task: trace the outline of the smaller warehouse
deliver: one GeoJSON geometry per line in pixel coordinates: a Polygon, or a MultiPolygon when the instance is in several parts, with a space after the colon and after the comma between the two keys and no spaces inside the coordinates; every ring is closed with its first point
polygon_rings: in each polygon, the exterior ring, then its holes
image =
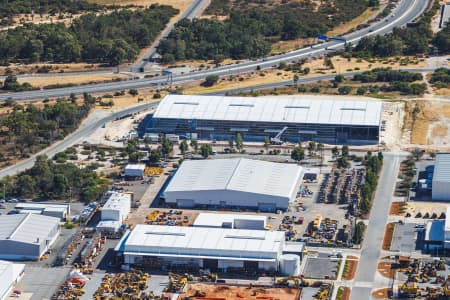
{"type": "Polygon", "coordinates": [[[263,230],[266,228],[267,217],[259,215],[239,214],[231,214],[209,213],[200,213],[197,217],[192,226],[199,227],[222,228],[242,229],[263,230]]]}
{"type": "Polygon", "coordinates": [[[64,221],[69,214],[70,216],[70,204],[62,203],[32,203],[25,202],[19,203],[14,208],[21,213],[27,214],[25,213],[41,214],[47,216],[55,217],[60,219],[64,221]]]}
{"type": "Polygon", "coordinates": [[[108,199],[105,204],[101,210],[101,220],[97,226],[97,230],[102,231],[109,231],[116,232],[127,218],[130,212],[131,208],[131,194],[115,192],[108,192],[108,199]]]}
{"type": "Polygon", "coordinates": [[[154,267],[158,267],[162,269],[187,268],[194,270],[205,269],[212,271],[237,272],[265,270],[290,275],[298,275],[300,266],[300,256],[292,253],[303,249],[303,244],[296,245],[292,242],[286,248],[285,233],[281,231],[249,230],[237,229],[155,225],[137,225],[132,231],[125,234],[115,249],[124,260],[124,267],[127,268],[136,265],[154,267]]]}
{"type": "Polygon", "coordinates": [[[129,164],[125,167],[124,171],[124,175],[126,179],[133,180],[138,179],[142,179],[145,173],[146,164],[129,164]]]}
{"type": "Polygon", "coordinates": [[[197,160],[184,161],[179,168],[165,190],[164,195],[166,204],[172,205],[182,208],[204,207],[211,208],[250,208],[265,211],[287,210],[289,204],[295,200],[299,186],[301,182],[302,167],[295,164],[278,163],[242,158],[235,158],[231,159],[197,160]]]}
{"type": "Polygon", "coordinates": [[[450,201],[450,153],[437,153],[433,175],[432,184],[432,201],[450,201]]]}
{"type": "Polygon", "coordinates": [[[19,281],[22,277],[24,273],[25,268],[25,264],[14,264],[10,262],[4,261],[0,261],[0,300],[3,300],[8,298],[13,288],[19,281]]]}
{"type": "Polygon", "coordinates": [[[4,215],[0,216],[0,259],[15,260],[34,260],[38,259],[48,251],[56,240],[60,232],[60,221],[58,218],[33,214],[17,214],[15,215],[4,215]]]}

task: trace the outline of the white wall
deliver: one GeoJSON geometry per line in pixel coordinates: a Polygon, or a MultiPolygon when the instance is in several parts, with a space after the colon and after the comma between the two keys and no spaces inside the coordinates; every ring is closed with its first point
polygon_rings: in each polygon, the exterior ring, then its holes
{"type": "Polygon", "coordinates": [[[287,209],[289,204],[290,198],[288,197],[283,197],[261,194],[248,193],[244,192],[223,190],[212,191],[191,191],[171,192],[169,191],[165,192],[165,199],[166,203],[171,203],[176,204],[178,199],[190,199],[194,200],[196,205],[210,205],[221,206],[222,202],[227,206],[242,207],[250,207],[257,208],[260,203],[275,203],[277,209],[287,209]]]}
{"type": "Polygon", "coordinates": [[[432,200],[443,201],[450,201],[450,185],[448,182],[434,181],[433,180],[432,193],[432,200]]]}
{"type": "Polygon", "coordinates": [[[10,290],[11,290],[14,279],[13,278],[13,268],[12,264],[8,264],[6,270],[0,272],[0,300],[2,300],[6,299],[9,295],[10,290]]]}

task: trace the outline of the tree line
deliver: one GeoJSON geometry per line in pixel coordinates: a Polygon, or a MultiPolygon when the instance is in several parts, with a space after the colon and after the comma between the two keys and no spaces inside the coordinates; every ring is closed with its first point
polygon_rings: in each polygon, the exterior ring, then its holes
{"type": "Polygon", "coordinates": [[[439,68],[434,71],[431,76],[430,81],[433,85],[434,86],[438,88],[449,88],[450,86],[450,69],[446,68],[439,68]]]}
{"type": "Polygon", "coordinates": [[[0,0],[0,18],[12,17],[13,15],[22,14],[30,14],[33,12],[37,14],[53,14],[62,12],[75,13],[82,11],[93,11],[98,10],[102,8],[102,6],[83,0],[74,1],[68,0],[0,0]]]}
{"type": "Polygon", "coordinates": [[[318,33],[324,33],[339,24],[355,17],[362,13],[369,5],[371,1],[363,0],[335,0],[333,6],[328,2],[318,7],[311,2],[287,2],[273,7],[269,10],[259,6],[241,9],[230,9],[228,18],[224,21],[208,19],[181,20],[171,32],[168,37],[162,40],[158,48],[164,62],[170,62],[187,59],[214,59],[219,61],[225,58],[239,59],[260,57],[266,55],[270,52],[272,43],[282,40],[290,40],[301,38],[315,37],[318,33]]]}
{"type": "Polygon", "coordinates": [[[0,116],[0,134],[1,150],[0,160],[7,161],[9,156],[20,157],[28,157],[29,153],[33,153],[52,144],[54,141],[62,139],[77,128],[81,122],[88,114],[92,106],[95,102],[95,98],[85,94],[82,104],[77,103],[77,99],[73,96],[68,99],[58,99],[54,105],[47,103],[41,108],[33,104],[21,105],[16,104],[12,101],[6,101],[5,105],[11,105],[12,107],[7,114],[0,116]]]}
{"type": "Polygon", "coordinates": [[[370,36],[362,38],[354,49],[347,47],[347,51],[359,57],[384,57],[404,55],[428,54],[431,50],[430,43],[443,53],[450,53],[450,31],[449,24],[438,34],[434,37],[430,24],[432,18],[440,8],[439,2],[435,0],[433,8],[424,14],[418,22],[410,24],[405,28],[394,28],[393,32],[389,34],[381,36],[370,36]]]}
{"type": "Polygon", "coordinates": [[[46,155],[41,155],[36,158],[34,166],[16,176],[7,178],[2,180],[10,194],[26,198],[39,197],[54,199],[78,199],[84,202],[88,202],[96,200],[107,190],[109,184],[108,180],[99,177],[93,169],[89,166],[82,169],[71,163],[57,163],[49,159],[46,155]]]}
{"type": "Polygon", "coordinates": [[[80,62],[78,61],[104,63],[114,66],[126,61],[134,59],[140,49],[150,45],[159,33],[169,21],[171,17],[178,13],[178,10],[170,6],[153,4],[146,10],[132,11],[127,9],[119,10],[109,14],[96,15],[92,13],[84,15],[77,19],[68,27],[63,24],[42,24],[38,25],[28,24],[0,33],[0,63],[5,64],[12,62],[23,62],[30,63],[42,61],[55,62],[80,62]]]}

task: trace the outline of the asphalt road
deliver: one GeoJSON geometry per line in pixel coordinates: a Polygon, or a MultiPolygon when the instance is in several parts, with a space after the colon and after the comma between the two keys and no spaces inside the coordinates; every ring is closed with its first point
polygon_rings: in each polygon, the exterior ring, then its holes
{"type": "MultiPolygon", "coordinates": [[[[222,66],[207,70],[196,71],[186,74],[173,76],[172,80],[172,84],[178,84],[198,80],[203,80],[207,75],[216,74],[222,76],[232,75],[254,71],[257,67],[261,69],[267,69],[275,67],[281,62],[285,62],[290,63],[305,58],[319,57],[331,52],[345,48],[345,43],[342,41],[331,41],[324,43],[274,56],[252,61],[247,61],[236,64],[222,66]]],[[[97,84],[49,90],[0,94],[0,100],[11,98],[15,100],[24,100],[57,97],[64,97],[72,94],[109,92],[116,90],[123,90],[133,88],[142,88],[152,86],[163,86],[168,84],[167,78],[163,77],[155,77],[127,81],[97,84]]],[[[396,27],[401,27],[414,20],[425,10],[428,4],[428,0],[401,0],[398,5],[389,16],[379,22],[368,27],[345,36],[346,41],[354,46],[362,37],[374,35],[382,35],[390,32],[396,27]]]]}
{"type": "Polygon", "coordinates": [[[17,163],[7,168],[0,170],[0,178],[13,175],[32,167],[34,164],[36,155],[46,155],[51,157],[58,152],[62,151],[80,142],[98,128],[104,124],[120,117],[138,112],[158,105],[158,103],[148,103],[117,111],[111,111],[109,116],[100,115],[95,112],[90,115],[77,130],[63,140],[51,146],[44,149],[29,159],[17,163]]]}
{"type": "Polygon", "coordinates": [[[384,161],[370,216],[369,221],[364,240],[359,263],[351,293],[351,300],[371,299],[371,292],[373,284],[375,280],[375,275],[377,267],[377,263],[380,255],[385,230],[385,226],[387,222],[390,205],[393,196],[401,155],[394,153],[384,153],[384,161]]]}

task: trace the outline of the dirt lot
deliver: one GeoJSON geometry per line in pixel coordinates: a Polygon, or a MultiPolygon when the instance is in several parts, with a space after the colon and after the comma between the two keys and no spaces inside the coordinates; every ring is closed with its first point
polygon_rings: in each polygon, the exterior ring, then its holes
{"type": "Polygon", "coordinates": [[[393,202],[391,205],[389,214],[392,215],[403,215],[405,210],[407,206],[407,203],[403,202],[393,202]]]}
{"type": "Polygon", "coordinates": [[[199,284],[188,284],[185,288],[185,292],[181,295],[189,297],[193,297],[197,291],[205,293],[205,297],[208,297],[227,300],[256,299],[256,297],[261,296],[272,296],[276,299],[283,300],[292,300],[297,299],[300,292],[299,290],[292,288],[256,288],[234,286],[222,285],[211,285],[203,284],[197,283],[199,284]]]}
{"type": "Polygon", "coordinates": [[[346,260],[344,268],[344,272],[342,276],[343,280],[350,280],[354,279],[357,268],[358,262],[358,258],[354,256],[348,256],[346,260]]]}
{"type": "Polygon", "coordinates": [[[350,298],[351,289],[347,287],[341,287],[338,289],[342,290],[342,294],[341,292],[339,299],[338,297],[335,299],[340,300],[349,300],[350,298]]]}
{"type": "Polygon", "coordinates": [[[383,241],[382,248],[384,250],[390,250],[390,247],[392,242],[393,234],[395,226],[395,223],[390,223],[386,225],[385,233],[383,241]]]}
{"type": "Polygon", "coordinates": [[[377,299],[388,299],[388,295],[390,290],[389,288],[382,288],[377,290],[372,293],[372,296],[377,299]]]}
{"type": "Polygon", "coordinates": [[[445,213],[448,206],[448,204],[447,203],[439,202],[424,201],[424,202],[409,201],[407,205],[407,207],[405,213],[410,213],[412,217],[416,216],[419,212],[423,215],[427,214],[428,212],[430,216],[435,213],[438,217],[443,213],[445,213]]]}
{"type": "Polygon", "coordinates": [[[45,77],[37,77],[19,78],[18,81],[20,83],[29,82],[32,86],[41,88],[45,86],[57,84],[72,84],[77,85],[94,83],[105,82],[110,82],[119,79],[121,80],[128,79],[130,76],[126,74],[89,74],[91,75],[71,76],[45,77]]]}
{"type": "Polygon", "coordinates": [[[379,263],[378,264],[377,269],[381,275],[387,278],[394,278],[395,276],[395,270],[391,269],[391,263],[389,262],[381,262],[379,263]]]}

